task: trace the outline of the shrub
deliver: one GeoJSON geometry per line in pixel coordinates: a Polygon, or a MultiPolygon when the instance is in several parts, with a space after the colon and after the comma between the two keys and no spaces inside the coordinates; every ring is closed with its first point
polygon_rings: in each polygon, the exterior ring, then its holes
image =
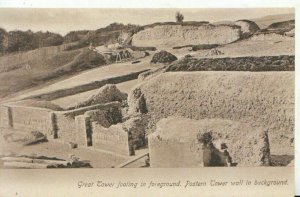
{"type": "Polygon", "coordinates": [[[153,59],[152,57],[151,63],[169,63],[174,61],[177,60],[177,57],[174,55],[166,51],[163,50],[159,52],[154,54],[153,59]]]}
{"type": "Polygon", "coordinates": [[[176,22],[180,22],[179,23],[183,22],[184,18],[184,17],[180,12],[176,12],[175,19],[176,17],[176,22]]]}

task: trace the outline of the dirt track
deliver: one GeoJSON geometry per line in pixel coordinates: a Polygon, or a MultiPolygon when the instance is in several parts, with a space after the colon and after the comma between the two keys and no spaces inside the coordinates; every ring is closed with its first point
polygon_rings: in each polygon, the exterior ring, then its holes
{"type": "Polygon", "coordinates": [[[53,84],[37,90],[29,91],[28,89],[27,93],[14,97],[13,101],[14,100],[22,99],[28,97],[45,93],[57,90],[65,89],[66,88],[71,88],[80,85],[90,83],[88,82],[99,81],[105,79],[114,77],[144,70],[151,67],[149,63],[150,61],[150,57],[148,57],[141,60],[143,61],[137,64],[131,64],[131,62],[129,62],[114,64],[107,66],[90,70],[78,75],[62,81],[53,84]]]}

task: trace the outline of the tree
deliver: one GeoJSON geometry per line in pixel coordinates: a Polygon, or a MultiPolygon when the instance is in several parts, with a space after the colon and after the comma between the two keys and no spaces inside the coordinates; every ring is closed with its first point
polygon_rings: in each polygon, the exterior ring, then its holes
{"type": "Polygon", "coordinates": [[[176,22],[180,22],[179,23],[183,22],[184,18],[183,14],[179,13],[181,12],[176,12],[175,18],[176,16],[176,22]]]}

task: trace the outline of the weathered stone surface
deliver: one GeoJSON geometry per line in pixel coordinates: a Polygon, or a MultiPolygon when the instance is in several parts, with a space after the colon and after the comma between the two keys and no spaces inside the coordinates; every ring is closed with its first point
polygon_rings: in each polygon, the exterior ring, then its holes
{"type": "Polygon", "coordinates": [[[238,166],[255,166],[270,165],[270,152],[268,138],[268,134],[261,129],[254,128],[245,123],[241,123],[228,120],[214,119],[195,120],[179,117],[171,117],[160,120],[157,124],[156,132],[153,133],[148,136],[149,141],[150,167],[203,167],[204,155],[200,144],[198,140],[198,136],[207,132],[212,132],[213,143],[216,148],[219,148],[218,143],[221,141],[227,144],[228,150],[233,162],[238,166]]]}
{"type": "Polygon", "coordinates": [[[51,114],[52,110],[41,108],[34,107],[20,106],[11,105],[9,106],[2,106],[1,109],[2,113],[1,114],[1,126],[11,127],[17,130],[20,130],[26,132],[34,131],[38,131],[48,136],[48,137],[52,135],[53,135],[53,129],[52,125],[51,114]]]}
{"type": "Polygon", "coordinates": [[[0,106],[0,127],[7,128],[9,128],[13,126],[11,115],[11,108],[7,106],[0,106]]]}
{"type": "Polygon", "coordinates": [[[75,121],[77,133],[77,138],[76,142],[77,142],[84,145],[91,146],[92,144],[92,122],[94,122],[108,129],[111,125],[119,123],[122,121],[122,117],[120,105],[115,105],[117,106],[112,106],[108,108],[93,110],[88,111],[81,115],[75,117],[75,121]]]}
{"type": "Polygon", "coordinates": [[[123,129],[129,133],[131,134],[131,143],[133,144],[134,148],[135,149],[140,148],[146,145],[146,141],[145,136],[146,135],[145,130],[145,122],[142,116],[137,116],[129,119],[123,123],[123,129]]]}
{"type": "Polygon", "coordinates": [[[146,105],[146,101],[144,95],[141,90],[140,88],[137,88],[133,90],[129,96],[128,100],[130,101],[130,107],[128,111],[129,114],[143,113],[147,113],[148,111],[146,105]]]}
{"type": "MultiPolygon", "coordinates": [[[[93,121],[107,121],[107,119],[103,120],[100,120],[100,117],[97,118],[97,112],[98,110],[100,114],[104,115],[109,118],[112,118],[115,114],[116,113],[120,114],[120,108],[121,104],[118,102],[110,102],[112,103],[94,105],[77,109],[60,112],[55,112],[57,125],[57,132],[58,138],[60,138],[64,140],[75,142],[77,141],[77,136],[79,131],[77,131],[75,120],[75,117],[80,115],[91,116],[92,120],[93,121]]],[[[110,123],[109,124],[113,123],[116,119],[109,119],[110,123]]],[[[80,139],[81,143],[82,145],[82,141],[80,139]]],[[[117,118],[119,117],[114,117],[117,118]]]]}
{"type": "Polygon", "coordinates": [[[147,109],[147,113],[150,118],[149,122],[153,122],[153,126],[161,119],[170,116],[179,116],[194,119],[218,118],[247,123],[254,127],[262,127],[269,130],[269,138],[272,146],[278,146],[282,147],[282,154],[288,154],[294,148],[287,145],[294,136],[294,72],[261,72],[257,73],[241,72],[167,72],[146,81],[135,87],[129,95],[129,112],[133,114],[141,111],[138,107],[139,95],[143,95],[145,103],[143,108],[147,109]]]}
{"type": "Polygon", "coordinates": [[[237,26],[223,25],[219,25],[205,24],[196,26],[190,25],[177,25],[161,25],[146,29],[137,33],[133,35],[132,44],[134,46],[152,46],[163,49],[164,48],[171,48],[177,46],[191,45],[206,44],[226,44],[238,40],[240,37],[240,28],[237,26]]]}
{"type": "Polygon", "coordinates": [[[76,134],[76,140],[72,142],[74,142],[79,143],[77,144],[87,146],[91,145],[91,131],[92,133],[91,127],[90,118],[84,115],[80,115],[75,117],[76,134]]]}
{"type": "Polygon", "coordinates": [[[113,125],[108,128],[106,128],[95,122],[93,122],[92,125],[92,131],[93,129],[92,136],[92,141],[93,147],[99,149],[111,152],[122,155],[131,155],[134,153],[129,149],[131,149],[129,141],[131,137],[130,136],[128,132],[123,129],[122,124],[113,125]]]}

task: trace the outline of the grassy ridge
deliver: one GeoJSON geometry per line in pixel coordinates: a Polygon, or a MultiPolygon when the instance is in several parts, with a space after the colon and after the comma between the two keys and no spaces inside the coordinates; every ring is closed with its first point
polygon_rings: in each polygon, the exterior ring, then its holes
{"type": "Polygon", "coordinates": [[[60,52],[55,55],[49,57],[41,56],[37,58],[17,64],[12,61],[9,62],[10,65],[6,65],[6,70],[2,69],[0,72],[0,80],[1,84],[0,89],[0,98],[2,98],[17,92],[20,91],[37,86],[43,85],[43,84],[52,80],[56,80],[68,76],[72,75],[84,70],[96,67],[102,65],[106,64],[105,58],[101,55],[87,49],[81,50],[64,51],[60,52]]]}

